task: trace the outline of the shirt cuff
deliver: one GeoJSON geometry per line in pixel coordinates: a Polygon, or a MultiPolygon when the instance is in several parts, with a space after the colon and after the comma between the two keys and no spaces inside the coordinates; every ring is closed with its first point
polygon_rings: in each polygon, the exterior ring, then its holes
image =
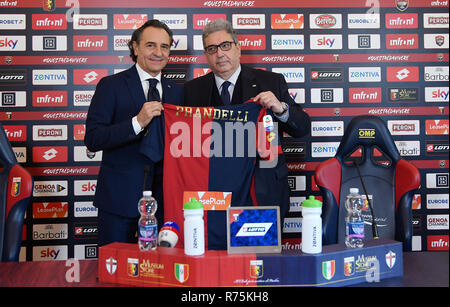
{"type": "Polygon", "coordinates": [[[145,129],[141,127],[137,119],[137,116],[136,116],[132,118],[132,124],[135,134],[137,135],[143,130],[145,129]]]}
{"type": "Polygon", "coordinates": [[[288,104],[288,109],[280,116],[279,116],[274,113],[273,113],[276,118],[280,121],[284,123],[286,123],[288,121],[289,115],[289,106],[288,104]]]}

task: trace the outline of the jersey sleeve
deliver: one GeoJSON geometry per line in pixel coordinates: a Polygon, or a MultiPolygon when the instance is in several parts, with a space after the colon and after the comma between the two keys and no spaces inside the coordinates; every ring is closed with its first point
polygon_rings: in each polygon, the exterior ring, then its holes
{"type": "Polygon", "coordinates": [[[257,151],[259,155],[262,159],[271,161],[279,154],[281,149],[278,132],[278,122],[274,120],[273,113],[269,110],[262,108],[259,115],[257,123],[257,131],[256,135],[257,139],[257,151]]]}

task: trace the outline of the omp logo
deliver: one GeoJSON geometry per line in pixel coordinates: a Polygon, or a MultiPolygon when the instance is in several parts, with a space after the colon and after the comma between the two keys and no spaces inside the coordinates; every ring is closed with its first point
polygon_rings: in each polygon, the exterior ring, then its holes
{"type": "Polygon", "coordinates": [[[375,139],[376,134],[376,130],[375,129],[367,128],[359,128],[358,131],[358,138],[371,139],[375,139]]]}
{"type": "Polygon", "coordinates": [[[261,237],[265,235],[274,223],[243,223],[245,224],[241,227],[236,235],[236,237],[261,237]]]}

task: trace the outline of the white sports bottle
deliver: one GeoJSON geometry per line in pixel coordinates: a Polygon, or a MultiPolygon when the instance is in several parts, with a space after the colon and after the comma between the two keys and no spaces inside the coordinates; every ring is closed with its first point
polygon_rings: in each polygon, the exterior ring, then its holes
{"type": "Polygon", "coordinates": [[[184,215],[185,219],[184,224],[184,244],[185,254],[191,256],[200,255],[204,254],[205,250],[205,246],[204,225],[203,216],[204,212],[202,203],[198,201],[194,198],[190,198],[190,201],[184,204],[184,215]]]}
{"type": "Polygon", "coordinates": [[[310,254],[316,254],[322,252],[322,226],[321,211],[322,203],[314,198],[314,196],[309,196],[309,198],[302,202],[302,245],[302,252],[310,254]]]}

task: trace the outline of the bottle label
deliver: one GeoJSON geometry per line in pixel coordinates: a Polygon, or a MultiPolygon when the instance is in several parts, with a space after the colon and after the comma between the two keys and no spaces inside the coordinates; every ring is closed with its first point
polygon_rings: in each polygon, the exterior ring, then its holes
{"type": "Polygon", "coordinates": [[[364,238],[364,223],[362,222],[349,222],[348,225],[347,230],[348,228],[348,237],[353,238],[364,238]]]}
{"type": "Polygon", "coordinates": [[[157,225],[148,225],[146,226],[139,226],[139,240],[144,241],[153,241],[157,240],[157,225]]]}

